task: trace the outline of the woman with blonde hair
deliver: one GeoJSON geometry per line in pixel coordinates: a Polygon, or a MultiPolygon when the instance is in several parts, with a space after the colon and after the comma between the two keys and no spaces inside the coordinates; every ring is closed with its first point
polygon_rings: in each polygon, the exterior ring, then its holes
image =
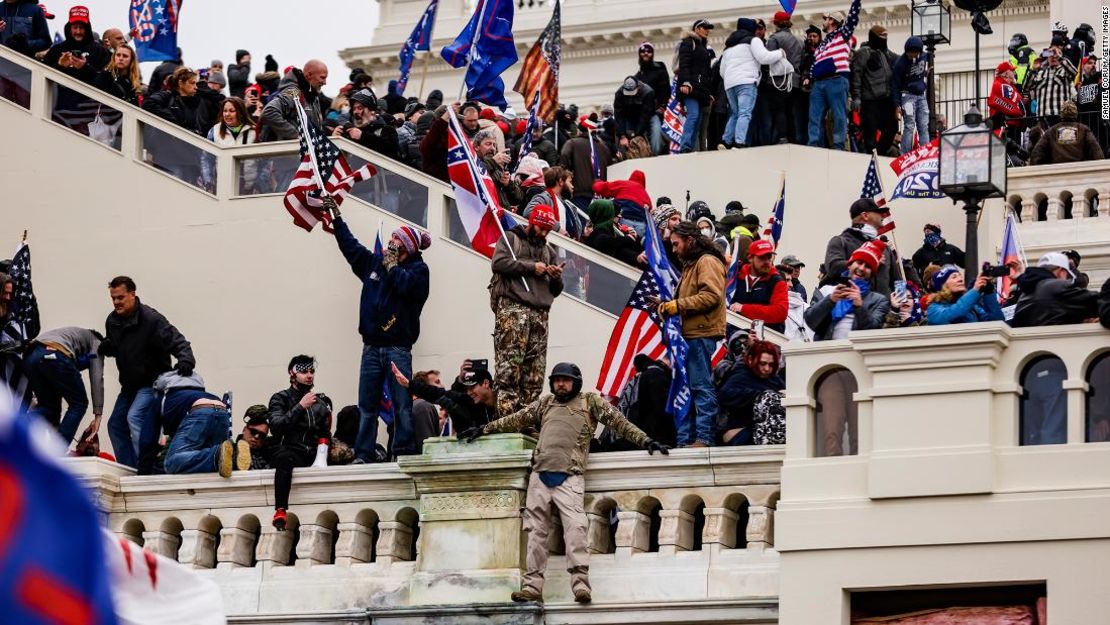
{"type": "Polygon", "coordinates": [[[104,92],[138,106],[141,89],[141,75],[136,53],[130,46],[123,44],[115,49],[107,66],[98,73],[94,81],[94,85],[104,92]]]}

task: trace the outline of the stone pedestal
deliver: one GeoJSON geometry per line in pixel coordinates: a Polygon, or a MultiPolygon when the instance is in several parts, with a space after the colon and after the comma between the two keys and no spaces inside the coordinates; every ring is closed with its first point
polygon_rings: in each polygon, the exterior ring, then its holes
{"type": "MultiPolygon", "coordinates": [[[[410,583],[410,603],[414,605],[452,603],[465,604],[504,603],[512,591],[519,589],[525,556],[520,511],[524,504],[528,473],[535,440],[518,434],[501,434],[484,437],[473,443],[462,443],[448,437],[425,441],[423,455],[403,457],[399,460],[399,468],[414,479],[420,500],[420,531],[415,572],[410,583]]],[[[379,560],[386,556],[382,547],[392,543],[386,540],[387,531],[395,531],[401,528],[386,528],[383,522],[379,544],[379,560]]]]}

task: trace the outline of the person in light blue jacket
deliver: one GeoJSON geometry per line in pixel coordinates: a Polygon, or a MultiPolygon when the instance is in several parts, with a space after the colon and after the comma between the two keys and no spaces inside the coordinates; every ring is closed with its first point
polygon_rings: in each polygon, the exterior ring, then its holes
{"type": "Polygon", "coordinates": [[[983,274],[977,277],[972,289],[968,290],[965,285],[961,269],[953,265],[947,265],[934,272],[926,279],[934,293],[930,296],[926,316],[928,325],[941,325],[990,321],[1000,321],[1004,319],[993,282],[983,274]]]}

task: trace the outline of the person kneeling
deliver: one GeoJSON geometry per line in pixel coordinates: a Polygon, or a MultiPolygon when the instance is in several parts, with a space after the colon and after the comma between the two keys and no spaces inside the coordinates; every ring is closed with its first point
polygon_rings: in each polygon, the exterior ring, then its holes
{"type": "Polygon", "coordinates": [[[194,370],[189,377],[172,371],[159,376],[154,385],[155,390],[162,394],[161,419],[165,433],[170,439],[164,462],[165,471],[169,474],[205,473],[215,471],[222,477],[229,478],[233,469],[248,470],[251,464],[250,446],[244,440],[233,444],[230,439],[231,415],[226,404],[213,394],[206,392],[203,379],[194,370]]]}

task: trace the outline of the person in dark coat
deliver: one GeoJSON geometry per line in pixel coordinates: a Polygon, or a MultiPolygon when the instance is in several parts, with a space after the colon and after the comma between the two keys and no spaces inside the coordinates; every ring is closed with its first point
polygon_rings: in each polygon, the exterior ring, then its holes
{"type": "Polygon", "coordinates": [[[648,85],[652,89],[655,99],[655,120],[651,125],[651,134],[649,138],[653,152],[658,155],[663,151],[662,129],[662,120],[665,109],[669,102],[671,91],[671,76],[663,62],[655,60],[655,50],[652,43],[644,41],[638,49],[638,70],[634,77],[639,81],[648,85]]]}
{"type": "Polygon", "coordinates": [[[113,96],[137,106],[139,102],[139,95],[141,88],[141,77],[140,70],[135,52],[130,46],[124,44],[117,47],[113,52],[111,62],[97,74],[94,84],[97,88],[113,96]]]}
{"type": "MultiPolygon", "coordinates": [[[[850,208],[850,214],[852,225],[839,234],[830,239],[827,245],[824,263],[828,276],[839,277],[848,269],[849,260],[853,252],[866,243],[878,239],[878,227],[882,224],[883,216],[890,210],[878,207],[874,201],[868,198],[862,198],[853,202],[850,208]]],[[[875,291],[887,297],[892,292],[897,273],[894,254],[889,247],[883,246],[883,260],[873,272],[873,286],[875,291]]]]}
{"type": "MultiPolygon", "coordinates": [[[[412,346],[420,335],[420,315],[430,292],[430,273],[421,253],[431,245],[431,235],[406,225],[398,228],[391,235],[387,249],[383,252],[371,251],[358,241],[340,215],[333,200],[326,198],[323,203],[334,215],[335,236],[339,249],[362,284],[359,329],[363,342],[359,379],[358,403],[362,419],[355,447],[356,463],[374,462],[378,428],[378,417],[383,385],[391,374],[391,365],[399,366],[406,376],[412,376],[412,346]]],[[[411,418],[411,396],[400,384],[392,384],[391,391],[395,415],[394,447],[391,451],[395,456],[415,453],[411,418]]]]}
{"type": "Polygon", "coordinates": [[[390,80],[387,87],[387,94],[383,97],[386,107],[386,113],[391,116],[400,113],[404,112],[405,106],[407,102],[406,98],[398,92],[398,80],[390,80]]]}
{"type": "Polygon", "coordinates": [[[1110,330],[1110,278],[1103,285],[1100,290],[1098,302],[1098,314],[1101,325],[1110,330]]]}
{"type": "Polygon", "coordinates": [[[371,150],[398,161],[400,156],[396,129],[385,121],[378,113],[378,100],[368,88],[350,95],[351,109],[351,123],[337,127],[333,133],[334,136],[345,136],[371,150]]]}
{"type": "Polygon", "coordinates": [[[862,135],[862,152],[869,153],[875,149],[880,155],[889,152],[897,129],[896,108],[891,92],[895,66],[899,57],[888,48],[888,30],[879,24],[870,29],[867,42],[860,46],[851,62],[850,99],[852,110],[859,112],[862,135]]]}
{"type": "Polygon", "coordinates": [[[587,210],[593,228],[583,242],[606,255],[632,266],[642,267],[645,263],[639,262],[644,251],[642,246],[634,239],[615,230],[617,213],[615,204],[612,200],[604,199],[594,199],[587,210]]]}
{"type": "MultiPolygon", "coordinates": [[[[178,126],[197,134],[201,134],[202,126],[200,125],[199,110],[200,101],[197,97],[198,87],[198,76],[192,69],[181,67],[167,79],[167,89],[149,94],[143,102],[143,109],[148,111],[178,126]]],[[[203,127],[205,133],[210,126],[203,127]]]]}
{"type": "Polygon", "coordinates": [[[251,71],[251,55],[248,50],[241,49],[236,51],[236,62],[228,66],[227,71],[227,75],[229,91],[231,96],[243,98],[246,90],[250,83],[251,71]]]}
{"type": "Polygon", "coordinates": [[[1040,257],[1037,267],[1030,267],[1017,279],[1020,292],[1012,322],[1013,327],[1035,327],[1081,323],[1099,317],[1099,296],[1095,293],[1073,285],[1074,274],[1070,268],[1067,257],[1062,252],[1052,252],[1040,257]]]}
{"type": "Polygon", "coordinates": [[[288,501],[294,468],[311,466],[318,453],[319,446],[329,442],[333,404],[327,396],[314,390],[316,362],[312,356],[298,355],[292,358],[288,366],[289,387],[272,395],[269,402],[269,427],[274,439],[270,462],[275,469],[274,484],[275,512],[272,523],[280,531],[284,531],[287,518],[288,501]]]}
{"type": "Polygon", "coordinates": [[[70,10],[68,23],[64,27],[64,40],[50,48],[42,61],[47,65],[53,67],[72,77],[85,83],[92,84],[98,72],[108,65],[109,57],[108,51],[94,40],[88,9],[82,6],[75,6],[70,10]]]}
{"type": "Polygon", "coordinates": [[[480,427],[497,419],[496,390],[492,387],[493,377],[487,369],[474,369],[471,360],[465,360],[462,365],[459,375],[449,389],[432,385],[423,380],[415,379],[410,380],[393,367],[393,378],[402,386],[407,388],[411,394],[443,407],[450,418],[454,432],[463,432],[475,427],[480,427]]]}
{"type": "Polygon", "coordinates": [[[268,101],[263,109],[259,142],[297,139],[299,135],[298,129],[300,125],[296,101],[300,101],[308,119],[318,126],[322,126],[323,119],[320,96],[320,90],[326,83],[328,76],[328,68],[321,60],[311,60],[305,63],[304,69],[293,68],[282,79],[278,87],[279,93],[268,101]]]}
{"type": "Polygon", "coordinates": [[[51,38],[45,15],[37,0],[6,0],[0,4],[0,44],[29,56],[50,48],[51,38]]]}
{"type": "Polygon", "coordinates": [[[677,76],[679,96],[686,108],[686,116],[680,150],[684,153],[695,151],[697,147],[700,122],[702,115],[707,114],[715,87],[711,66],[715,53],[708,45],[708,36],[715,26],[707,20],[699,19],[693,24],[692,31],[685,36],[679,44],[677,52],[679,67],[675,69],[677,76]]]}
{"type": "Polygon", "coordinates": [[[148,86],[148,94],[167,89],[166,80],[179,68],[184,66],[182,51],[179,46],[176,50],[176,57],[165,61],[158,65],[152,73],[148,86]]]}
{"type": "Polygon", "coordinates": [[[653,89],[633,76],[628,76],[624,81],[621,87],[616,91],[613,102],[614,115],[616,127],[616,133],[618,137],[627,137],[642,136],[646,138],[650,138],[652,126],[651,120],[655,118],[656,110],[656,99],[653,89]]]}
{"type": "Polygon", "coordinates": [[[759,399],[766,393],[781,393],[785,387],[785,382],[778,374],[781,354],[777,346],[766,341],[756,340],[750,342],[744,354],[743,365],[732,368],[718,389],[719,408],[717,428],[719,444],[728,446],[751,445],[756,420],[754,413],[759,399]]]}
{"type": "MultiPolygon", "coordinates": [[[[672,370],[665,362],[652,359],[646,354],[636,354],[633,360],[634,375],[626,384],[616,402],[617,409],[646,434],[653,439],[669,446],[674,446],[677,436],[673,417],[667,413],[669,391],[672,379],[672,370]]],[[[602,451],[630,451],[638,448],[630,442],[619,437],[613,429],[606,427],[599,440],[602,451]]]]}
{"type": "Polygon", "coordinates": [[[120,391],[108,422],[108,431],[117,460],[124,465],[137,468],[140,474],[149,474],[153,468],[158,437],[157,398],[152,385],[159,375],[171,369],[171,356],[177,361],[173,368],[184,377],[190,376],[196,364],[189,341],[158,311],[142,303],[138,298],[134,281],[126,276],[118,276],[108,286],[114,310],[107,318],[105,324],[105,338],[98,351],[102,357],[115,357],[119,377],[120,391]]]}
{"type": "Polygon", "coordinates": [[[919,276],[923,276],[927,267],[931,264],[942,267],[948,265],[964,268],[965,254],[961,249],[947,242],[942,236],[941,226],[934,224],[925,224],[924,229],[924,243],[912,256],[912,263],[919,276]]]}

